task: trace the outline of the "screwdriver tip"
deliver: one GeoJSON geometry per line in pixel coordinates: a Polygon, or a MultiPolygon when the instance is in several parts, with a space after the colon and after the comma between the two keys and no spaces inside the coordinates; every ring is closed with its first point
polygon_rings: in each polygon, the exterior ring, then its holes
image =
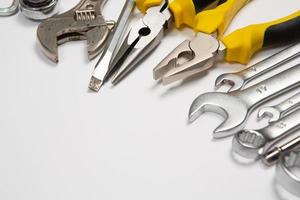
{"type": "Polygon", "coordinates": [[[89,84],[89,89],[95,92],[99,92],[99,91],[101,88],[103,84],[103,81],[98,79],[93,76],[91,79],[90,83],[89,84]]]}

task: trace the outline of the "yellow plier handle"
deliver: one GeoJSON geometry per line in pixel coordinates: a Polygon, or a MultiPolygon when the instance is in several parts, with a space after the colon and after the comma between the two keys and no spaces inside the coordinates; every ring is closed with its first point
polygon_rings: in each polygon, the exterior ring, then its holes
{"type": "Polygon", "coordinates": [[[143,13],[146,13],[147,9],[151,7],[160,5],[161,4],[163,0],[135,0],[137,8],[143,13]]]}
{"type": "Polygon", "coordinates": [[[226,47],[226,55],[225,60],[231,62],[238,62],[243,64],[247,64],[255,53],[262,48],[276,45],[287,44],[294,42],[300,41],[300,10],[288,16],[274,21],[266,23],[251,25],[241,29],[237,30],[229,35],[222,39],[222,41],[226,47]]]}
{"type": "Polygon", "coordinates": [[[201,12],[196,16],[195,21],[194,27],[195,31],[210,34],[217,33],[219,38],[221,38],[233,19],[236,15],[250,0],[227,0],[227,1],[223,3],[214,9],[208,10],[201,12]]]}
{"type": "MultiPolygon", "coordinates": [[[[195,18],[198,13],[204,10],[212,8],[218,5],[221,1],[222,0],[173,0],[173,1],[169,3],[169,8],[173,15],[176,27],[178,28],[184,25],[194,28],[195,22],[195,18]]],[[[136,0],[136,4],[138,8],[142,13],[146,12],[148,8],[155,6],[161,5],[163,1],[164,0],[136,0]]]]}
{"type": "Polygon", "coordinates": [[[199,13],[203,12],[205,10],[214,8],[222,1],[220,0],[175,0],[169,4],[169,7],[174,16],[175,24],[177,28],[179,28],[183,25],[185,25],[189,27],[194,28],[196,15],[199,13]]]}

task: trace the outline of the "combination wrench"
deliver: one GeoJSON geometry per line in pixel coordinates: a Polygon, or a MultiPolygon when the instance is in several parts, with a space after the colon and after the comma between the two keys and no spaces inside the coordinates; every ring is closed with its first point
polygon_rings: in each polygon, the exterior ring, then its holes
{"type": "Polygon", "coordinates": [[[233,139],[232,151],[239,155],[251,160],[255,161],[259,159],[273,148],[277,143],[277,142],[282,140],[291,133],[300,128],[300,108],[298,110],[284,117],[276,122],[272,123],[268,126],[259,130],[243,130],[237,133],[233,139]]]}
{"type": "Polygon", "coordinates": [[[300,106],[300,93],[297,93],[297,94],[293,96],[274,106],[270,106],[261,108],[258,113],[258,119],[261,120],[264,118],[268,118],[269,119],[269,123],[277,121],[291,112],[296,109],[300,106]]]}
{"type": "Polygon", "coordinates": [[[300,176],[299,172],[300,166],[300,149],[289,152],[286,152],[282,157],[281,155],[280,160],[276,168],[276,177],[275,179],[277,184],[283,189],[287,192],[292,195],[289,199],[298,199],[300,196],[300,176]]]}
{"type": "Polygon", "coordinates": [[[190,108],[189,115],[189,121],[192,123],[205,112],[213,112],[221,115],[226,119],[214,132],[214,137],[217,138],[226,137],[237,133],[242,130],[245,126],[248,118],[254,109],[271,99],[287,92],[300,86],[300,81],[299,77],[300,71],[300,64],[299,64],[255,85],[240,91],[235,91],[227,93],[215,92],[206,93],[199,96],[195,99],[190,108]]]}
{"type": "Polygon", "coordinates": [[[228,92],[230,92],[244,89],[250,81],[252,81],[283,65],[284,64],[297,57],[300,56],[300,43],[297,43],[275,54],[274,55],[263,60],[254,65],[247,68],[241,71],[234,73],[228,73],[220,75],[216,80],[215,84],[216,88],[222,88],[224,87],[229,88],[228,92]]]}

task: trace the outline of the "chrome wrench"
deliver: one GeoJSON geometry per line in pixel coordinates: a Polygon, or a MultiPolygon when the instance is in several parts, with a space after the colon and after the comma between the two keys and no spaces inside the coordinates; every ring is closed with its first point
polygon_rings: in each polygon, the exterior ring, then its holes
{"type": "Polygon", "coordinates": [[[276,183],[283,189],[287,192],[292,195],[289,199],[299,199],[300,195],[300,176],[299,172],[300,166],[300,149],[295,150],[290,152],[286,152],[282,157],[281,155],[280,160],[276,168],[276,183]],[[298,174],[297,171],[297,167],[298,169],[298,174]]]}
{"type": "Polygon", "coordinates": [[[19,2],[19,0],[13,0],[11,5],[8,7],[4,8],[0,8],[0,16],[9,16],[14,14],[18,12],[19,2]]]}
{"type": "Polygon", "coordinates": [[[294,112],[284,117],[278,121],[270,124],[270,125],[262,129],[258,130],[244,130],[237,133],[233,139],[233,143],[232,150],[239,155],[251,160],[255,161],[259,159],[273,148],[278,142],[282,140],[287,136],[300,128],[300,108],[294,112]]]}
{"type": "Polygon", "coordinates": [[[228,73],[220,75],[216,80],[215,85],[217,88],[221,88],[226,86],[226,88],[229,88],[228,92],[230,92],[244,89],[244,88],[249,82],[254,80],[271,71],[281,66],[291,60],[299,56],[300,56],[300,43],[297,43],[287,48],[260,62],[241,71],[234,73],[228,73]]]}
{"type": "Polygon", "coordinates": [[[248,88],[240,91],[236,91],[228,93],[214,92],[203,94],[196,98],[190,107],[189,116],[189,121],[193,122],[205,112],[213,112],[221,115],[226,119],[214,132],[214,137],[219,138],[229,136],[237,133],[242,130],[245,126],[248,118],[254,109],[271,99],[287,92],[300,86],[300,81],[299,77],[300,71],[300,64],[299,64],[280,73],[270,78],[248,88]]]}
{"type": "Polygon", "coordinates": [[[297,93],[297,94],[293,96],[274,106],[264,107],[259,110],[258,115],[258,119],[260,120],[264,118],[269,118],[269,123],[277,121],[291,112],[296,109],[300,106],[300,93],[297,93]]]}

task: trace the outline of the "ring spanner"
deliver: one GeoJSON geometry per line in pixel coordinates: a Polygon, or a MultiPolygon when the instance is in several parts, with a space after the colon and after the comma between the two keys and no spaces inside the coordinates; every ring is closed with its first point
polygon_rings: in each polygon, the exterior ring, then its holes
{"type": "Polygon", "coordinates": [[[258,130],[245,130],[241,131],[234,136],[232,150],[239,155],[251,160],[255,161],[261,158],[261,156],[266,154],[271,148],[273,148],[276,143],[281,140],[289,134],[296,130],[300,128],[300,109],[284,117],[278,121],[270,124],[270,125],[262,129],[258,130]]]}

